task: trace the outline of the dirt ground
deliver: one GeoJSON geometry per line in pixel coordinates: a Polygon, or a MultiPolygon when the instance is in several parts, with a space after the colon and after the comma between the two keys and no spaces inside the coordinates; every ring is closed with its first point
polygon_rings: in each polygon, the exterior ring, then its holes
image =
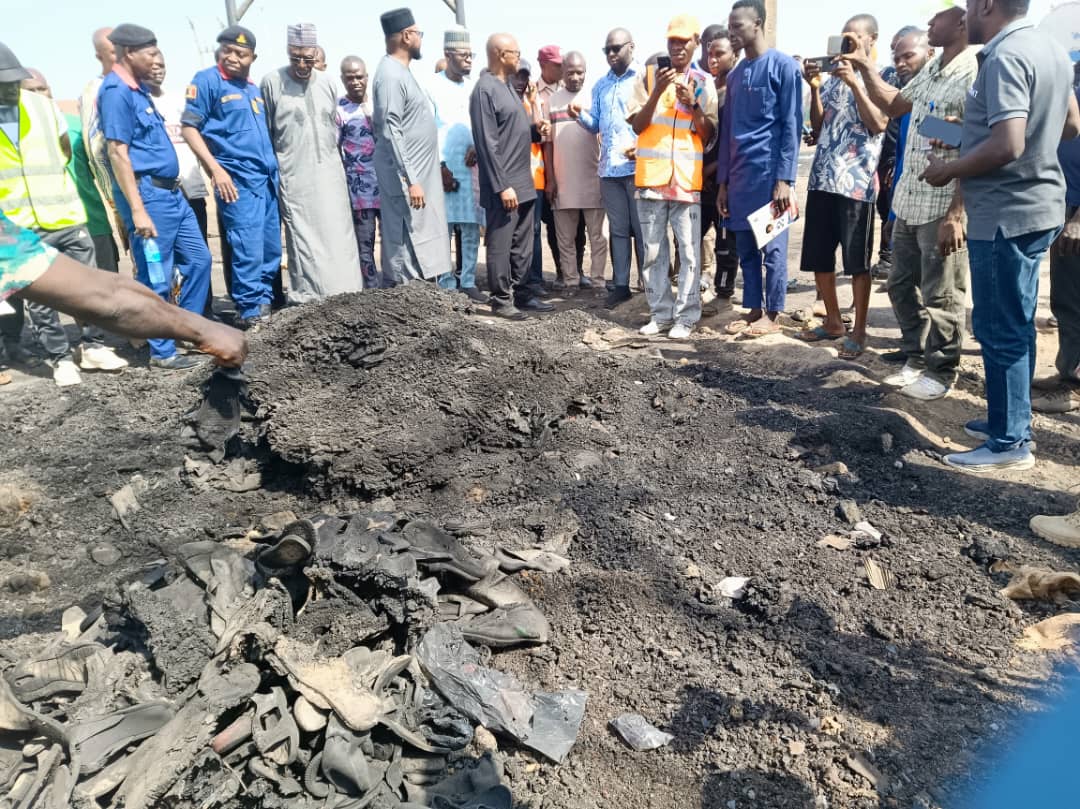
{"type": "MultiPolygon", "coordinates": [[[[1036,417],[1037,467],[1007,476],[968,477],[945,468],[938,455],[970,443],[959,427],[982,408],[977,344],[967,344],[961,383],[943,402],[915,403],[879,385],[888,368],[876,355],[899,344],[885,294],[874,293],[872,349],[860,363],[839,362],[833,351],[777,336],[749,343],[724,336],[721,328],[739,309],[722,309],[691,341],[639,340],[631,329],[646,320],[643,295],[611,314],[590,294],[559,302],[559,312],[520,324],[495,321],[460,297],[414,286],[350,296],[283,312],[252,337],[251,396],[258,410],[217,470],[260,474],[256,489],[236,493],[198,479],[184,459],[205,460],[181,434],[183,415],[197,406],[206,369],[175,377],[148,371],[143,353],[123,348],[135,366],[118,376],[87,375],[83,386],[59,391],[39,371],[0,391],[0,421],[7,457],[0,478],[0,650],[26,647],[28,633],[54,632],[65,607],[98,603],[119,581],[188,540],[233,536],[274,511],[345,513],[387,495],[398,510],[475,527],[467,542],[485,548],[506,540],[568,546],[571,568],[558,574],[530,574],[530,593],[551,620],[549,645],[497,654],[493,663],[536,688],[585,688],[590,700],[577,745],[560,768],[508,744],[503,752],[517,807],[536,809],[611,807],[946,807],[982,779],[1027,712],[1044,701],[1053,659],[1017,650],[1022,628],[1068,607],[1009,601],[997,594],[1006,579],[987,570],[994,557],[1074,571],[1078,556],[1035,539],[1026,526],[1031,514],[1071,511],[1080,455],[1080,416],[1036,417]],[[676,737],[669,746],[647,753],[630,752],[607,728],[623,712],[637,712],[676,737]],[[841,551],[817,545],[823,537],[852,530],[849,500],[882,535],[841,551]],[[118,522],[107,497],[141,475],[140,509],[118,522]],[[716,587],[725,576],[750,577],[746,596],[729,600],[716,587]],[[871,587],[865,567],[871,559],[895,577],[884,591],[871,587]],[[120,550],[120,561],[102,566],[89,556],[103,542],[120,550]],[[814,471],[840,461],[847,473],[814,471]],[[16,575],[31,571],[46,573],[49,582],[16,575]]],[[[1048,372],[1056,339],[1040,333],[1040,373],[1048,372]]],[[[814,295],[804,283],[788,308],[806,305],[814,295]]]]}

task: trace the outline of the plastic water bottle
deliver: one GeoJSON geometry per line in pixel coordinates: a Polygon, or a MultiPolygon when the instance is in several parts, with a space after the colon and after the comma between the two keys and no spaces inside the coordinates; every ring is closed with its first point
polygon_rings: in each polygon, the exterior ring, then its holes
{"type": "Polygon", "coordinates": [[[166,278],[164,268],[162,264],[160,251],[156,240],[152,238],[146,238],[143,242],[143,251],[148,273],[149,279],[152,285],[159,286],[166,283],[166,278]]]}

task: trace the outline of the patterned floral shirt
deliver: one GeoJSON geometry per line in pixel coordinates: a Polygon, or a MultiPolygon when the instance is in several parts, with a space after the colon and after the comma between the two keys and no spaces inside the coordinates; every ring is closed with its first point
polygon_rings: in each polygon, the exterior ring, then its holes
{"type": "Polygon", "coordinates": [[[0,213],[0,302],[30,285],[48,270],[58,254],[55,249],[43,243],[33,231],[20,227],[0,213]]]}
{"type": "Polygon", "coordinates": [[[380,207],[377,181],[374,162],[375,140],[371,117],[363,104],[357,104],[344,97],[338,101],[335,111],[335,122],[339,130],[338,144],[346,175],[349,192],[354,213],[380,207]]]}
{"type": "Polygon", "coordinates": [[[840,79],[831,76],[820,89],[824,117],[809,178],[809,189],[828,192],[859,201],[874,202],[878,192],[878,181],[876,171],[882,148],[884,132],[872,136],[861,120],[853,91],[840,79]]]}

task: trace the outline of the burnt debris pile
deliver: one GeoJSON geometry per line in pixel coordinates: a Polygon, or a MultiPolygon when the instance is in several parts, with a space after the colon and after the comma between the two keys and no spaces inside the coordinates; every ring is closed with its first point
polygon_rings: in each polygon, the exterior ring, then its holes
{"type": "Polygon", "coordinates": [[[586,696],[582,691],[537,692],[485,663],[486,650],[547,642],[549,623],[519,583],[518,571],[556,571],[567,564],[562,557],[535,549],[489,553],[469,551],[453,533],[404,513],[368,512],[283,521],[277,530],[253,531],[240,540],[190,542],[179,547],[176,560],[157,562],[120,586],[114,598],[90,616],[77,609],[65,612],[64,631],[6,669],[0,679],[0,795],[0,806],[148,809],[152,807],[240,807],[511,808],[510,795],[488,741],[494,734],[559,762],[568,754],[583,718],[586,696]]]}

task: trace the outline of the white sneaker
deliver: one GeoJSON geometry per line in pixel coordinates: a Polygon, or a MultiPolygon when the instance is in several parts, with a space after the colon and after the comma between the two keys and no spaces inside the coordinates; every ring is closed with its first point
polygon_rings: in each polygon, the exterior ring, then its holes
{"type": "Polygon", "coordinates": [[[128,367],[128,361],[116,355],[115,351],[110,347],[101,345],[84,345],[81,350],[80,367],[85,370],[118,371],[128,367]]]}
{"type": "Polygon", "coordinates": [[[887,377],[883,380],[883,384],[892,387],[904,388],[919,379],[921,375],[921,370],[908,361],[901,370],[887,377]]]}
{"type": "Polygon", "coordinates": [[[677,323],[669,330],[668,337],[675,340],[688,338],[691,334],[694,328],[681,323],[677,323]]]}
{"type": "Polygon", "coordinates": [[[916,399],[927,401],[937,400],[946,396],[950,388],[924,373],[918,377],[915,381],[901,389],[901,394],[916,399]]]}
{"type": "Polygon", "coordinates": [[[63,359],[56,362],[53,368],[53,377],[54,381],[58,387],[65,387],[81,384],[82,380],[77,366],[71,359],[63,359]]]}
{"type": "Polygon", "coordinates": [[[1080,547],[1080,509],[1070,514],[1059,516],[1049,516],[1041,515],[1030,518],[1030,527],[1033,532],[1042,538],[1059,546],[1074,548],[1080,547]]]}
{"type": "Polygon", "coordinates": [[[662,323],[653,319],[639,329],[639,334],[646,336],[654,336],[666,331],[672,327],[672,323],[662,323]]]}

